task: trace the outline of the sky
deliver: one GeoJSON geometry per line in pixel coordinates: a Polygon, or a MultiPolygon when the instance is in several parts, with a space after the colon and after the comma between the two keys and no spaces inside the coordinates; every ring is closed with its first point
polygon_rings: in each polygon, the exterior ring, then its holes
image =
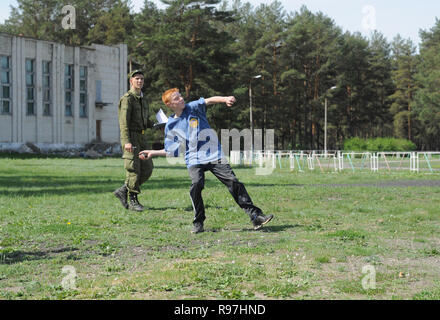
{"type": "MultiPolygon", "coordinates": [[[[336,25],[340,27],[345,31],[356,32],[360,32],[368,38],[371,34],[372,30],[379,30],[390,42],[398,33],[405,39],[410,38],[417,46],[420,41],[419,33],[420,29],[427,30],[431,29],[435,25],[436,17],[440,18],[440,0],[393,0],[279,0],[287,13],[298,11],[304,5],[313,12],[322,12],[334,20],[336,25]]],[[[0,23],[2,23],[8,18],[10,11],[10,5],[17,6],[16,0],[0,0],[0,23]]],[[[273,0],[242,0],[243,3],[249,2],[255,7],[261,4],[270,4],[273,0]]],[[[144,0],[130,0],[133,6],[134,12],[138,12],[143,5],[144,0]]],[[[159,8],[166,8],[159,0],[152,0],[157,4],[159,8]]]]}

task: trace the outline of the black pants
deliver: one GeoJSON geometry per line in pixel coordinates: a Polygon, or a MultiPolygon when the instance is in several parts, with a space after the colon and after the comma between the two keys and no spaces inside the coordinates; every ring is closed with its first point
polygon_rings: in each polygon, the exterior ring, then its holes
{"type": "Polygon", "coordinates": [[[243,184],[238,180],[229,164],[215,163],[210,163],[208,164],[202,164],[193,166],[188,169],[190,177],[192,181],[190,192],[195,215],[194,219],[194,223],[199,222],[203,222],[206,218],[205,213],[205,209],[201,193],[204,188],[205,175],[205,171],[211,171],[222,183],[226,185],[229,191],[238,205],[248,214],[251,220],[254,220],[256,216],[261,215],[263,211],[254,205],[243,184]]]}

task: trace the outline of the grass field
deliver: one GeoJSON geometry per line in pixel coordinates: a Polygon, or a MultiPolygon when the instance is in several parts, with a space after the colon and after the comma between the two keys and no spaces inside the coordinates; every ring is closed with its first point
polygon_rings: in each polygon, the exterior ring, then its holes
{"type": "Polygon", "coordinates": [[[257,176],[252,168],[242,167],[233,169],[256,203],[266,213],[275,215],[275,219],[261,230],[254,231],[248,217],[235,203],[225,187],[208,172],[204,196],[207,211],[206,232],[196,235],[190,234],[193,213],[189,195],[189,179],[186,169],[180,165],[169,165],[165,159],[155,159],[155,172],[138,199],[149,209],[141,213],[126,211],[112,193],[123,181],[122,160],[113,158],[97,160],[50,158],[10,158],[3,156],[0,160],[0,299],[440,299],[440,216],[439,211],[440,187],[428,185],[440,178],[438,174],[411,174],[407,172],[379,173],[292,173],[287,169],[277,169],[269,176],[257,176]],[[417,186],[406,186],[409,180],[418,180],[417,186]]]}

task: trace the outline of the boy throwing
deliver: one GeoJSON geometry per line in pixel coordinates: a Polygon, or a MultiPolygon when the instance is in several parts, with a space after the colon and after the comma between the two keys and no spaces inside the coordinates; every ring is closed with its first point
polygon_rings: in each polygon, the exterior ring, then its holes
{"type": "Polygon", "coordinates": [[[236,202],[249,216],[255,230],[259,229],[273,218],[273,215],[265,216],[260,209],[254,205],[244,186],[237,178],[229,165],[224,158],[222,150],[215,131],[210,128],[206,115],[206,107],[213,104],[224,103],[229,107],[235,103],[234,96],[224,97],[199,98],[199,100],[186,103],[177,88],[166,91],[162,96],[163,103],[175,113],[168,120],[165,129],[165,141],[163,150],[144,150],[139,153],[139,159],[148,160],[155,156],[178,156],[179,151],[184,152],[186,163],[192,183],[190,193],[195,215],[193,222],[194,227],[191,233],[199,233],[204,231],[205,209],[201,193],[204,188],[205,172],[209,170],[226,186],[236,202]]]}

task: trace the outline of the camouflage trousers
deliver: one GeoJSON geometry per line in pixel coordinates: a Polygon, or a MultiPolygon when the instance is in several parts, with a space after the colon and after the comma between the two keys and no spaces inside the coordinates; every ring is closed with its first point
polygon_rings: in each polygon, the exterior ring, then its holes
{"type": "Polygon", "coordinates": [[[153,171],[154,166],[152,159],[146,160],[140,160],[138,155],[140,151],[148,149],[146,138],[146,136],[140,133],[134,132],[130,132],[130,139],[133,147],[133,152],[131,153],[125,150],[124,151],[124,146],[122,146],[124,163],[124,166],[126,173],[125,185],[127,186],[129,192],[136,193],[140,193],[140,186],[149,179],[153,171]]]}

